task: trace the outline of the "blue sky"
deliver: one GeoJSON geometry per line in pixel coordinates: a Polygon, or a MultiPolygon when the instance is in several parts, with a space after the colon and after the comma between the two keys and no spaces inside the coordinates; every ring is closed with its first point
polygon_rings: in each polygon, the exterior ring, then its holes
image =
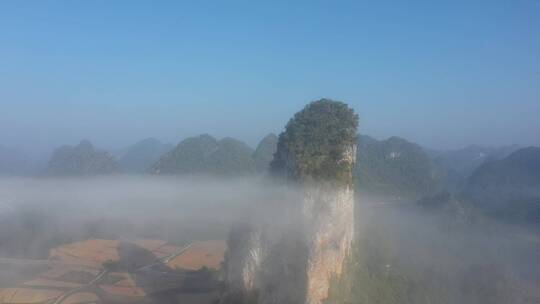
{"type": "Polygon", "coordinates": [[[237,137],[253,145],[268,132],[280,132],[287,120],[307,102],[323,97],[346,101],[360,114],[360,131],[381,138],[398,135],[432,148],[457,148],[468,144],[495,145],[509,144],[540,145],[540,1],[352,1],[265,1],[7,1],[0,1],[0,144],[26,148],[47,149],[65,143],[74,144],[84,137],[105,148],[117,148],[149,136],[172,142],[200,133],[237,137]]]}

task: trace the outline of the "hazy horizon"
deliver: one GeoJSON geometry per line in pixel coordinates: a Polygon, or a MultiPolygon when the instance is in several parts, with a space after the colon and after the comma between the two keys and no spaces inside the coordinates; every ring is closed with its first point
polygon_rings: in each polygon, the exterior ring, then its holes
{"type": "Polygon", "coordinates": [[[474,3],[463,1],[433,5],[423,2],[401,4],[315,3],[206,3],[190,4],[164,1],[157,4],[138,2],[19,2],[1,1],[0,6],[0,100],[3,115],[0,121],[0,144],[41,153],[64,144],[74,144],[87,138],[97,146],[110,150],[121,148],[149,136],[174,144],[184,138],[204,133],[219,137],[232,136],[254,146],[267,133],[279,133],[291,115],[311,101],[325,97],[346,102],[360,115],[360,132],[379,138],[398,136],[432,149],[456,149],[469,145],[497,146],[514,144],[540,146],[540,139],[533,130],[540,130],[540,72],[540,34],[540,3],[535,1],[474,3]]]}
{"type": "MultiPolygon", "coordinates": [[[[31,162],[35,165],[43,164],[48,161],[55,150],[63,146],[75,146],[85,140],[89,141],[96,149],[105,151],[117,156],[121,155],[125,150],[138,143],[144,140],[152,138],[157,140],[164,144],[170,144],[176,146],[180,142],[188,138],[207,134],[219,140],[229,136],[245,143],[251,148],[255,150],[259,142],[267,135],[271,134],[279,135],[279,132],[268,132],[252,142],[246,141],[242,139],[231,135],[219,136],[205,132],[201,132],[171,141],[158,136],[150,136],[138,139],[132,142],[127,143],[123,145],[99,145],[100,141],[95,141],[87,137],[72,141],[56,145],[49,144],[40,146],[29,143],[21,145],[14,145],[12,146],[0,143],[0,147],[14,149],[19,152],[31,162]]],[[[419,144],[423,148],[432,151],[454,151],[464,149],[473,146],[479,146],[485,148],[498,148],[516,145],[524,148],[530,146],[540,146],[540,145],[523,145],[512,143],[497,145],[484,145],[476,143],[472,143],[455,147],[441,148],[426,146],[407,138],[400,137],[415,144],[419,144]]],[[[371,134],[360,133],[359,135],[366,135],[379,140],[385,140],[396,135],[391,135],[387,137],[378,137],[371,134]]]]}

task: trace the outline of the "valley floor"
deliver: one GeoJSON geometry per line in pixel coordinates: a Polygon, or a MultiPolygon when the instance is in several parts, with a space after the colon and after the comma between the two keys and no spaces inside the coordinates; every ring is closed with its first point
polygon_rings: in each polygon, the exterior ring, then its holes
{"type": "Polygon", "coordinates": [[[0,303],[37,303],[60,304],[108,303],[211,303],[217,299],[220,283],[217,275],[223,259],[226,246],[224,241],[203,241],[190,243],[182,247],[175,246],[159,240],[144,240],[126,241],[93,239],[64,245],[51,250],[49,260],[33,260],[0,258],[0,303]]]}

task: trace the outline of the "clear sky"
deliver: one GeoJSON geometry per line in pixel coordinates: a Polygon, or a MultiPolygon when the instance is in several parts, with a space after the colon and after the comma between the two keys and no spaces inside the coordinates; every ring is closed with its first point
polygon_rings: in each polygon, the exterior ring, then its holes
{"type": "Polygon", "coordinates": [[[280,132],[287,120],[307,102],[323,97],[346,101],[359,113],[361,132],[380,138],[397,135],[433,148],[457,148],[468,144],[495,145],[509,144],[540,145],[540,0],[479,1],[282,1],[12,1],[2,0],[0,6],[0,144],[21,147],[47,148],[66,143],[73,144],[86,137],[100,147],[117,148],[150,136],[172,142],[201,133],[239,138],[253,145],[268,132],[280,132]]]}

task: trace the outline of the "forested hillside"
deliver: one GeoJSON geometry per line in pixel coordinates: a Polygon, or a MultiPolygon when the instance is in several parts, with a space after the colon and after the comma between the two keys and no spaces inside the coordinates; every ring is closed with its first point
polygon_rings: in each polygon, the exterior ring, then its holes
{"type": "Polygon", "coordinates": [[[464,192],[464,196],[468,198],[473,204],[490,214],[503,218],[521,220],[526,219],[540,222],[540,148],[534,147],[530,147],[516,151],[509,156],[503,159],[495,161],[487,162],[474,171],[468,180],[464,192]]]}
{"type": "Polygon", "coordinates": [[[254,159],[256,169],[260,172],[264,172],[268,170],[271,162],[277,149],[278,138],[275,134],[271,133],[264,137],[257,146],[253,154],[253,161],[254,159]]]}
{"type": "Polygon", "coordinates": [[[143,173],[166,153],[174,148],[174,145],[163,143],[154,138],[147,138],[127,148],[119,159],[120,166],[123,172],[128,173],[143,173]]]}
{"type": "Polygon", "coordinates": [[[360,135],[358,141],[358,146],[356,175],[358,190],[365,191],[375,194],[382,194],[398,196],[410,198],[418,198],[422,196],[434,193],[439,189],[439,185],[441,173],[421,147],[402,138],[394,137],[380,141],[365,135],[360,135]]]}
{"type": "Polygon", "coordinates": [[[95,149],[93,145],[88,140],[83,140],[76,146],[63,146],[55,150],[49,162],[46,172],[47,175],[58,176],[84,176],[117,173],[119,172],[119,165],[115,158],[107,152],[95,149]]]}
{"type": "Polygon", "coordinates": [[[498,160],[506,157],[521,148],[517,145],[512,145],[497,147],[485,147],[477,145],[471,145],[461,149],[442,151],[425,150],[433,160],[436,165],[444,172],[443,185],[446,189],[453,191],[458,191],[462,190],[466,183],[469,176],[479,167],[485,162],[490,161],[498,160]]]}
{"type": "Polygon", "coordinates": [[[205,134],[195,137],[187,138],[181,142],[172,150],[164,155],[154,164],[150,170],[151,173],[168,175],[187,174],[195,174],[227,176],[247,175],[255,172],[255,164],[252,158],[253,150],[243,142],[229,137],[219,140],[209,135],[205,134]]]}

